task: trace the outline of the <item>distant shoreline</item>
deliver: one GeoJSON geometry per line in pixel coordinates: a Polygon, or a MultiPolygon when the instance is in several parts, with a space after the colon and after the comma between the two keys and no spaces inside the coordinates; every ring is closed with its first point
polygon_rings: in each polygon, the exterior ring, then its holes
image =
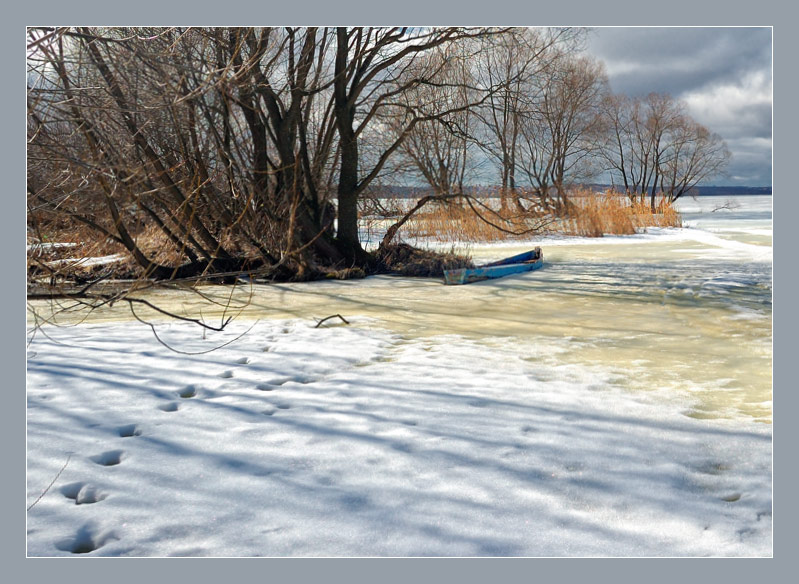
{"type": "MultiPolygon", "coordinates": [[[[747,186],[703,186],[694,188],[695,192],[682,196],[686,198],[693,196],[707,197],[728,196],[772,196],[772,186],[751,187],[747,186]]],[[[382,185],[373,189],[378,192],[380,197],[391,198],[420,198],[434,193],[429,187],[416,187],[396,185],[382,185]]],[[[463,188],[466,193],[479,198],[485,196],[487,192],[493,197],[499,190],[498,186],[476,185],[463,188]]],[[[581,187],[600,193],[612,189],[619,190],[618,185],[588,184],[581,187]]],[[[525,187],[519,187],[522,191],[525,187]]]]}
{"type": "Polygon", "coordinates": [[[697,187],[697,196],[753,196],[772,195],[772,187],[735,187],[713,186],[707,187],[697,187]]]}

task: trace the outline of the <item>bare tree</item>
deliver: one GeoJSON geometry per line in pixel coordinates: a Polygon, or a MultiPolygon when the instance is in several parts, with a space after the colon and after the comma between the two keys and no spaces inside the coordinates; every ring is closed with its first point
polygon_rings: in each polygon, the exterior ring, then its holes
{"type": "Polygon", "coordinates": [[[416,125],[408,133],[401,147],[401,157],[398,164],[404,164],[411,174],[419,177],[431,187],[435,194],[463,193],[464,182],[471,158],[473,144],[472,133],[474,121],[470,105],[480,100],[480,92],[475,89],[470,70],[470,64],[473,45],[460,44],[438,47],[428,55],[421,66],[406,71],[406,75],[418,78],[418,69],[437,71],[429,83],[417,86],[402,95],[404,106],[396,110],[396,117],[385,120],[396,136],[402,132],[407,111],[414,106],[429,116],[436,111],[447,113],[416,125]]]}
{"type": "Polygon", "coordinates": [[[725,143],[718,134],[712,133],[706,127],[686,117],[674,129],[671,135],[670,154],[663,167],[660,190],[671,203],[690,191],[700,182],[723,172],[732,156],[725,143]]]}
{"type": "MultiPolygon", "coordinates": [[[[683,105],[676,102],[669,96],[664,94],[650,93],[643,102],[644,113],[646,115],[642,140],[647,142],[649,146],[648,151],[651,155],[651,171],[649,175],[651,182],[650,202],[652,212],[655,213],[655,199],[665,165],[668,161],[670,156],[670,139],[672,134],[683,122],[685,114],[683,105]]],[[[649,180],[645,180],[642,185],[642,193],[646,193],[650,186],[649,180]]]]}
{"type": "MultiPolygon", "coordinates": [[[[338,241],[341,249],[351,261],[367,261],[358,239],[358,198],[379,175],[388,161],[401,146],[418,124],[441,119],[474,106],[470,104],[456,105],[442,109],[430,109],[402,98],[405,92],[423,85],[432,84],[443,64],[424,58],[427,52],[440,47],[501,34],[503,30],[457,27],[416,29],[405,27],[378,28],[370,27],[340,28],[336,29],[336,51],[334,83],[334,109],[339,138],[340,157],[338,191],[338,241]],[[372,123],[386,115],[394,120],[393,138],[376,155],[367,168],[359,168],[361,138],[372,123]],[[397,117],[398,109],[404,113],[397,117]]],[[[495,88],[488,85],[484,95],[491,95],[495,88]]]]}
{"type": "Polygon", "coordinates": [[[598,170],[593,162],[604,127],[600,115],[600,105],[606,92],[607,84],[602,65],[587,57],[566,54],[549,64],[535,109],[523,117],[520,144],[517,155],[517,165],[523,172],[539,197],[541,206],[547,209],[550,205],[550,190],[554,189],[556,196],[555,205],[556,211],[562,211],[567,205],[566,186],[585,180],[595,174],[598,170]]]}
{"type": "Polygon", "coordinates": [[[280,28],[246,29],[84,29],[31,29],[32,72],[44,80],[29,87],[30,159],[42,162],[31,167],[29,194],[32,208],[68,216],[122,245],[149,277],[168,279],[254,268],[278,277],[311,278],[320,268],[356,259],[360,265],[368,262],[357,241],[357,196],[406,137],[403,132],[364,177],[358,176],[358,139],[384,106],[420,81],[397,84],[398,74],[426,50],[472,34],[460,29],[433,30],[280,28]],[[139,244],[137,230],[142,221],[156,225],[169,240],[177,256],[173,265],[162,265],[139,244]],[[338,195],[338,238],[333,237],[331,195],[338,195]],[[60,179],[54,180],[38,172],[48,166],[60,179]],[[329,191],[335,171],[338,193],[329,191]]]}
{"type": "Polygon", "coordinates": [[[303,106],[314,92],[307,87],[313,56],[315,31],[265,30],[96,29],[60,29],[50,42],[38,44],[43,72],[57,89],[46,96],[35,88],[31,90],[48,118],[41,123],[69,126],[74,138],[66,149],[42,131],[30,143],[32,155],[46,158],[70,176],[83,176],[83,187],[65,190],[66,183],[39,189],[34,178],[29,194],[40,205],[84,223],[123,245],[149,277],[172,278],[263,267],[288,275],[300,273],[311,263],[301,250],[320,231],[314,223],[314,205],[297,163],[299,127],[303,122],[303,106]],[[179,265],[161,266],[138,245],[135,230],[142,217],[159,227],[176,248],[179,265]],[[105,213],[93,215],[83,204],[85,199],[104,201],[105,213]],[[279,74],[285,82],[278,86],[269,77],[279,74]]]}
{"type": "Polygon", "coordinates": [[[701,182],[722,172],[729,161],[730,154],[723,139],[689,117],[684,105],[667,95],[654,93],[641,100],[615,96],[608,97],[603,103],[603,117],[607,130],[601,153],[613,175],[620,178],[630,198],[649,196],[651,207],[654,213],[656,193],[661,192],[672,202],[701,182]]]}
{"type": "Polygon", "coordinates": [[[611,171],[611,176],[620,178],[625,192],[633,199],[637,191],[636,180],[637,159],[633,129],[634,119],[637,114],[637,107],[633,99],[628,96],[620,94],[607,94],[601,105],[601,117],[605,132],[598,153],[606,165],[606,170],[611,171]]]}
{"type": "Polygon", "coordinates": [[[503,35],[487,40],[490,46],[475,63],[475,77],[480,85],[498,88],[476,112],[482,124],[483,133],[479,143],[488,156],[493,159],[499,171],[502,208],[507,209],[516,189],[517,157],[523,119],[535,113],[535,102],[552,61],[559,57],[560,51],[572,50],[581,33],[576,29],[548,28],[544,29],[514,29],[503,35]]]}

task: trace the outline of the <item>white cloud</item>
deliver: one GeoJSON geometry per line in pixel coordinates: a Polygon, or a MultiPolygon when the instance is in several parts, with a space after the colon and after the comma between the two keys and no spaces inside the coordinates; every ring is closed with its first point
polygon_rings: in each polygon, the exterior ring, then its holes
{"type": "Polygon", "coordinates": [[[700,122],[717,131],[724,133],[724,129],[735,127],[750,130],[760,130],[760,136],[766,130],[762,126],[767,122],[770,131],[770,121],[763,118],[770,118],[772,103],[772,80],[770,74],[764,71],[750,71],[736,83],[716,84],[687,92],[680,97],[686,103],[692,116],[700,122]]]}

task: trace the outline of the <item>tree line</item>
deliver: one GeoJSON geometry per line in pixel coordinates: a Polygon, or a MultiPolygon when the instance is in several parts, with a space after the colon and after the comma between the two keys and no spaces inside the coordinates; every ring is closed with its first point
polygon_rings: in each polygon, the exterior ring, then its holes
{"type": "Polygon", "coordinates": [[[254,271],[275,279],[313,279],[336,267],[378,268],[380,255],[364,251],[359,239],[359,202],[379,185],[404,180],[427,183],[440,198],[465,196],[464,187],[491,164],[504,210],[520,213],[567,213],[569,187],[607,171],[631,198],[662,193],[672,201],[723,169],[730,155],[722,139],[690,118],[683,105],[664,94],[635,98],[611,94],[602,64],[581,52],[585,29],[468,27],[138,28],[41,27],[28,29],[27,148],[28,227],[35,232],[59,222],[79,224],[124,247],[149,278],[172,279],[208,274],[254,271]],[[138,235],[145,224],[159,230],[182,261],[161,265],[141,247],[138,235]]]}

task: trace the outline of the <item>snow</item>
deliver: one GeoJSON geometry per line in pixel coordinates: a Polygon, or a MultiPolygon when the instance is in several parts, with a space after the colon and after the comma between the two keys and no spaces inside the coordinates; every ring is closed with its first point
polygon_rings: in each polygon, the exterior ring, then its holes
{"type": "MultiPolygon", "coordinates": [[[[28,554],[34,556],[70,555],[91,549],[92,555],[191,556],[563,556],[758,556],[771,554],[770,426],[685,418],[678,405],[671,407],[619,390],[600,368],[563,366],[541,346],[507,347],[499,343],[486,353],[483,343],[445,335],[416,340],[371,329],[357,318],[352,325],[314,328],[312,323],[295,320],[260,322],[237,342],[209,354],[181,355],[166,350],[143,324],[89,325],[49,331],[31,345],[28,361],[28,497],[32,503],[72,455],[57,483],[29,512],[28,554]]],[[[202,340],[198,328],[185,324],[164,325],[161,338],[184,352],[201,352],[244,331],[245,322],[232,331],[202,340]]]]}
{"type": "MultiPolygon", "coordinates": [[[[356,556],[772,556],[772,465],[770,379],[770,245],[762,258],[728,231],[711,233],[698,227],[641,234],[621,243],[595,243],[589,252],[622,258],[609,275],[587,260],[585,239],[553,247],[548,267],[527,278],[443,289],[434,282],[387,278],[288,285],[256,291],[263,307],[280,298],[284,312],[245,312],[223,332],[205,332],[191,323],[159,322],[154,331],[137,321],[41,327],[29,339],[27,364],[28,556],[356,556]],[[672,263],[646,263],[651,249],[670,250],[672,263]],[[340,311],[351,324],[332,319],[315,329],[316,319],[340,311]],[[493,298],[510,304],[503,313],[487,311],[493,298]],[[537,297],[547,309],[531,310],[537,297]]],[[[482,256],[505,255],[508,245],[475,249],[482,256]]]]}
{"type": "Polygon", "coordinates": [[[80,266],[87,267],[119,262],[127,257],[123,254],[112,254],[110,255],[93,257],[89,258],[71,259],[54,260],[46,262],[46,264],[52,267],[67,265],[73,267],[80,266]]]}
{"type": "Polygon", "coordinates": [[[26,251],[32,251],[47,250],[68,247],[75,247],[79,245],[78,243],[62,242],[38,242],[40,243],[26,244],[26,251]]]}

